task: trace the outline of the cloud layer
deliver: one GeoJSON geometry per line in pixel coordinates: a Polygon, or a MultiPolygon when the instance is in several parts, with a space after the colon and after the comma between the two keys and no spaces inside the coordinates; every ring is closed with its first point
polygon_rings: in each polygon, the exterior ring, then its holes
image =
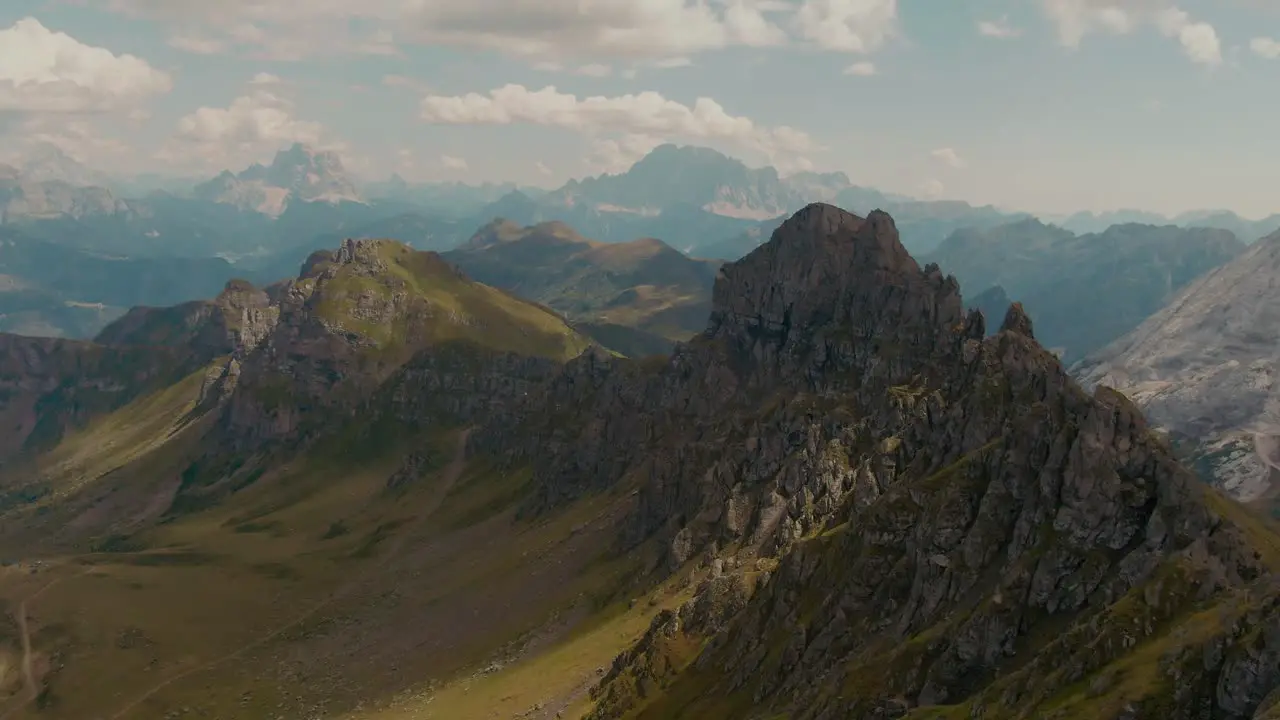
{"type": "Polygon", "coordinates": [[[895,32],[898,0],[597,0],[587,3],[576,0],[387,0],[314,0],[304,3],[282,0],[92,0],[114,11],[158,20],[169,28],[171,45],[200,55],[250,47],[275,59],[293,59],[341,50],[378,54],[392,53],[397,44],[433,44],[486,50],[544,61],[579,60],[589,67],[596,61],[669,59],[732,47],[769,47],[793,43],[839,52],[868,53],[880,48],[895,32]]]}
{"type": "Polygon", "coordinates": [[[0,29],[0,111],[35,113],[76,113],[114,110],[172,89],[172,78],[136,56],[125,54],[117,55],[106,49],[87,45],[64,33],[52,31],[34,18],[26,18],[5,29],[0,29]]]}
{"type": "Polygon", "coordinates": [[[1045,12],[1056,25],[1060,42],[1067,47],[1078,47],[1086,35],[1102,32],[1119,35],[1129,34],[1143,26],[1153,26],[1166,36],[1177,40],[1186,56],[1194,62],[1207,65],[1218,65],[1222,63],[1221,42],[1214,27],[1208,23],[1193,20],[1189,14],[1166,0],[1043,0],[1045,12]]]}
{"type": "MultiPolygon", "coordinates": [[[[652,91],[608,97],[602,96],[580,97],[559,91],[552,85],[535,91],[518,84],[509,84],[484,94],[473,93],[457,96],[428,95],[420,102],[421,118],[428,123],[454,125],[509,125],[522,124],[561,128],[594,137],[621,135],[632,148],[669,139],[720,141],[741,150],[755,151],[775,160],[798,159],[821,149],[807,133],[786,126],[762,127],[747,117],[730,115],[716,100],[701,96],[691,105],[685,105],[652,91]]],[[[612,148],[621,152],[622,146],[612,148]]]]}

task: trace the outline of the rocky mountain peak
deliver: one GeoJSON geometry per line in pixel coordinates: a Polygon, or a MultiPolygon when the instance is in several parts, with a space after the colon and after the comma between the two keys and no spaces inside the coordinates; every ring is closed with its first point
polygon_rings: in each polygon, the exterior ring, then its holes
{"type": "Polygon", "coordinates": [[[1020,302],[1013,302],[1008,308],[1000,329],[1002,333],[1008,331],[1022,335],[1030,339],[1034,339],[1034,335],[1032,322],[1020,302]]]}
{"type": "Polygon", "coordinates": [[[826,203],[814,203],[795,213],[774,232],[771,239],[745,258],[722,268],[713,293],[713,308],[706,336],[732,338],[749,348],[765,339],[782,349],[811,343],[819,327],[851,329],[857,337],[871,337],[881,330],[891,336],[922,320],[936,328],[963,321],[958,285],[931,266],[923,271],[902,245],[894,221],[886,212],[873,211],[865,219],[826,203]]]}
{"type": "Polygon", "coordinates": [[[381,241],[364,238],[358,239],[346,238],[338,249],[333,262],[337,265],[364,265],[375,271],[385,270],[386,264],[380,254],[381,241]]]}

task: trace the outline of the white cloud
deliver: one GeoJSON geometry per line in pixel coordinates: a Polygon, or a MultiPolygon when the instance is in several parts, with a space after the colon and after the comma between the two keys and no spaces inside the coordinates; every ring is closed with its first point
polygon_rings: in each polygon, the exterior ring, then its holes
{"type": "Polygon", "coordinates": [[[932,158],[953,169],[959,169],[965,167],[966,163],[955,149],[948,147],[933,150],[930,154],[932,158]]]}
{"type": "Polygon", "coordinates": [[[977,27],[979,33],[984,36],[988,37],[1006,39],[1020,36],[1022,33],[1021,29],[1013,26],[1009,21],[1006,15],[996,20],[986,20],[978,22],[977,27]]]}
{"type": "Polygon", "coordinates": [[[510,84],[484,94],[474,93],[458,96],[427,95],[421,102],[421,118],[429,123],[459,125],[502,125],[525,124],[562,128],[595,137],[623,135],[628,137],[652,140],[682,138],[703,141],[719,141],[742,149],[759,152],[779,163],[803,163],[803,156],[821,149],[806,133],[787,126],[763,127],[746,117],[730,115],[715,99],[700,97],[691,105],[684,105],[651,91],[610,97],[603,96],[579,97],[558,91],[553,85],[533,91],[521,85],[510,84]]]}
{"type": "Polygon", "coordinates": [[[1131,33],[1143,25],[1153,25],[1165,36],[1178,40],[1186,56],[1195,63],[1217,65],[1222,63],[1221,42],[1214,27],[1208,23],[1193,21],[1187,13],[1166,0],[1043,0],[1046,13],[1057,26],[1060,43],[1069,47],[1077,47],[1085,36],[1092,33],[1103,32],[1120,35],[1131,33]]]}
{"type": "Polygon", "coordinates": [[[225,50],[225,43],[214,39],[183,35],[175,35],[167,38],[167,44],[177,49],[194,54],[203,55],[211,55],[220,53],[225,50]]]}
{"type": "Polygon", "coordinates": [[[225,108],[202,107],[179,120],[176,131],[159,153],[160,158],[179,162],[197,160],[221,168],[241,166],[269,157],[283,145],[297,142],[317,147],[337,147],[328,141],[323,126],[317,122],[300,120],[294,117],[292,101],[264,90],[257,90],[236,98],[225,108]]]}
{"type": "Polygon", "coordinates": [[[883,46],[896,32],[897,20],[897,0],[806,0],[794,16],[794,25],[800,36],[815,43],[822,49],[844,52],[871,53],[883,46]]]}
{"type": "Polygon", "coordinates": [[[269,85],[278,85],[283,82],[280,77],[270,73],[263,72],[259,72],[249,81],[250,85],[266,86],[269,85]]]}
{"type": "Polygon", "coordinates": [[[578,0],[543,0],[537,3],[508,0],[416,0],[412,17],[408,19],[418,40],[451,45],[489,49],[507,54],[545,59],[592,58],[658,58],[680,56],[738,45],[761,47],[780,44],[786,41],[786,34],[766,16],[760,4],[751,0],[728,0],[712,3],[683,0],[599,0],[587,4],[578,0]]]}
{"type": "Polygon", "coordinates": [[[440,157],[440,164],[445,168],[451,170],[464,170],[468,169],[468,164],[466,160],[461,158],[445,154],[440,157]]]}
{"type": "Polygon", "coordinates": [[[877,74],[877,68],[875,63],[863,61],[854,63],[844,69],[843,74],[847,75],[867,77],[872,76],[877,74]]]}
{"type": "Polygon", "coordinates": [[[144,60],[129,54],[117,55],[104,48],[87,45],[64,33],[52,31],[33,18],[27,17],[0,31],[0,111],[37,112],[84,112],[113,110],[171,90],[173,81],[168,74],[154,68],[144,60]]]}
{"type": "Polygon", "coordinates": [[[624,172],[662,142],[660,138],[638,133],[629,133],[618,139],[596,139],[591,142],[587,163],[593,173],[604,173],[615,174],[624,172]]]}
{"type": "Polygon", "coordinates": [[[772,47],[795,41],[833,51],[867,53],[879,48],[894,32],[898,0],[578,0],[363,0],[357,3],[346,0],[218,0],[86,0],[120,12],[157,19],[170,29],[170,44],[196,53],[239,52],[248,46],[277,59],[293,59],[321,53],[345,52],[392,54],[401,43],[421,43],[483,49],[535,60],[575,61],[579,64],[676,58],[732,47],[772,47]]]}
{"type": "Polygon", "coordinates": [[[649,63],[649,66],[659,69],[674,69],[678,68],[689,67],[693,65],[692,59],[686,57],[671,57],[657,60],[649,63]]]}
{"type": "Polygon", "coordinates": [[[946,188],[944,184],[939,179],[928,179],[919,185],[919,189],[923,197],[930,199],[934,199],[942,195],[946,188]]]}
{"type": "Polygon", "coordinates": [[[1209,23],[1192,21],[1187,13],[1177,8],[1169,8],[1159,14],[1156,21],[1157,25],[1166,36],[1176,38],[1183,47],[1184,54],[1194,62],[1201,64],[1218,65],[1222,63],[1221,43],[1215,29],[1209,23]]]}
{"type": "Polygon", "coordinates": [[[549,176],[552,175],[552,171],[547,165],[540,161],[537,161],[535,165],[536,170],[541,174],[545,176],[549,176]]]}
{"type": "Polygon", "coordinates": [[[547,72],[566,72],[574,75],[597,78],[610,76],[613,72],[612,66],[606,64],[596,63],[567,67],[562,63],[554,61],[542,61],[534,64],[534,69],[547,72]]]}
{"type": "Polygon", "coordinates": [[[33,116],[19,123],[5,139],[3,145],[20,157],[25,152],[52,145],[77,162],[98,165],[110,162],[117,166],[131,154],[129,146],[117,138],[105,135],[83,116],[72,116],[62,114],[33,116]]]}
{"type": "Polygon", "coordinates": [[[412,90],[419,94],[426,93],[430,91],[428,84],[416,78],[397,74],[389,74],[381,77],[381,84],[386,87],[397,88],[404,88],[412,90]]]}
{"type": "Polygon", "coordinates": [[[1253,53],[1261,57],[1269,59],[1280,59],[1280,41],[1267,37],[1259,37],[1253,39],[1250,43],[1250,47],[1253,53]]]}

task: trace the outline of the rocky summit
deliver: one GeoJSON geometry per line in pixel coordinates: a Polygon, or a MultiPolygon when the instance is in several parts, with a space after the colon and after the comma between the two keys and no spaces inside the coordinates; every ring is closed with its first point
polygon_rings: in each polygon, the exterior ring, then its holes
{"type": "Polygon", "coordinates": [[[655,619],[649,631],[594,688],[592,718],[1023,718],[1259,717],[1280,698],[1280,625],[1273,578],[1278,546],[1269,526],[1195,480],[1127,398],[1105,387],[1087,395],[1037,341],[1022,306],[1014,304],[990,338],[981,312],[963,312],[958,285],[932,265],[921,269],[902,247],[890,216],[876,212],[863,219],[828,205],[810,205],[787,220],[761,248],[721,271],[707,331],[652,367],[588,354],[532,395],[521,422],[483,428],[473,447],[533,465],[535,490],[525,512],[540,512],[617,483],[633,483],[638,501],[619,532],[621,550],[656,542],[654,573],[702,565],[707,577],[691,604],[655,619]]]}
{"type": "MultiPolygon", "coordinates": [[[[719,268],[704,329],[666,354],[630,359],[591,343],[551,310],[474,281],[441,256],[387,240],[350,240],[311,255],[296,278],[261,289],[233,280],[214,301],[129,312],[89,344],[2,337],[0,420],[19,422],[25,441],[4,475],[0,552],[43,559],[0,574],[14,620],[0,637],[0,710],[25,718],[275,717],[630,720],[1063,719],[1259,720],[1280,714],[1280,538],[1271,522],[1198,480],[1126,396],[1103,385],[1086,393],[1036,339],[1037,329],[1022,305],[1002,296],[967,310],[957,280],[909,255],[892,216],[811,204],[788,218],[750,255],[719,268]]],[[[493,245],[584,245],[556,229],[496,225],[468,253],[493,245]]],[[[628,252],[662,258],[666,249],[642,242],[628,252]]],[[[634,256],[604,258],[630,268],[634,256]]]]}

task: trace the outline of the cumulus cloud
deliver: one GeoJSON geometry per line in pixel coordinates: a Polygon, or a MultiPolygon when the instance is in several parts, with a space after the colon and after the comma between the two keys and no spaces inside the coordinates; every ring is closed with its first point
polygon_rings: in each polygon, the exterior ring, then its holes
{"type": "Polygon", "coordinates": [[[965,167],[966,164],[957,151],[949,147],[934,149],[931,153],[932,158],[953,169],[959,169],[965,167]]]}
{"type": "Polygon", "coordinates": [[[650,135],[635,133],[630,133],[616,139],[610,138],[596,139],[591,142],[586,163],[592,172],[615,174],[624,172],[661,143],[661,139],[650,135]]]}
{"type": "Polygon", "coordinates": [[[20,157],[30,151],[49,146],[55,147],[77,162],[97,165],[109,162],[118,164],[131,154],[129,146],[119,139],[105,134],[84,116],[59,114],[31,116],[19,122],[5,138],[3,143],[14,157],[20,157]]]}
{"type": "Polygon", "coordinates": [[[712,3],[683,0],[600,0],[586,4],[575,0],[546,0],[536,3],[507,0],[416,0],[407,27],[416,40],[494,50],[504,53],[539,58],[564,58],[583,57],[646,58],[679,56],[738,45],[757,47],[782,44],[787,36],[765,13],[768,6],[752,0],[728,0],[712,3]]]}
{"type": "Polygon", "coordinates": [[[250,85],[266,86],[271,85],[278,85],[283,82],[280,77],[270,73],[263,72],[259,72],[250,79],[250,85]]]}
{"type": "Polygon", "coordinates": [[[526,124],[561,128],[597,137],[624,135],[634,149],[647,142],[678,138],[723,142],[743,149],[759,152],[774,160],[789,159],[794,161],[821,148],[805,133],[787,126],[763,127],[746,117],[730,115],[715,99],[700,97],[691,105],[686,105],[651,91],[610,97],[602,96],[581,97],[560,92],[553,86],[533,91],[521,85],[509,84],[484,94],[474,93],[458,96],[427,95],[421,102],[421,118],[429,123],[459,125],[503,125],[526,124]]]}
{"type": "Polygon", "coordinates": [[[1253,53],[1261,57],[1269,59],[1280,59],[1280,41],[1267,37],[1259,37],[1253,39],[1250,43],[1250,47],[1253,53]]]}
{"type": "Polygon", "coordinates": [[[682,57],[735,46],[770,47],[797,41],[826,50],[863,53],[874,51],[892,34],[897,15],[897,0],[572,0],[360,0],[312,0],[307,3],[277,0],[90,0],[120,12],[158,19],[170,28],[170,44],[198,53],[233,51],[250,45],[281,59],[339,51],[386,54],[402,43],[423,43],[482,49],[539,60],[577,61],[575,66],[606,60],[648,60],[682,57]]]}
{"type": "Polygon", "coordinates": [[[1194,62],[1209,65],[1218,65],[1222,63],[1221,43],[1215,29],[1209,23],[1192,21],[1187,13],[1177,8],[1168,8],[1157,16],[1156,22],[1162,33],[1169,37],[1176,38],[1182,46],[1185,55],[1194,62]]]}
{"type": "Polygon", "coordinates": [[[168,74],[153,67],[144,60],[129,54],[115,54],[108,49],[87,45],[62,32],[52,31],[35,19],[27,17],[0,31],[0,111],[70,113],[114,110],[172,89],[172,79],[168,74]]]}
{"type": "Polygon", "coordinates": [[[468,169],[468,164],[465,159],[445,154],[440,157],[440,164],[445,168],[451,170],[464,170],[468,169]]]}
{"type": "Polygon", "coordinates": [[[1043,0],[1046,13],[1056,25],[1060,42],[1067,47],[1077,47],[1085,36],[1092,33],[1129,34],[1145,24],[1153,26],[1166,36],[1177,40],[1188,58],[1197,63],[1216,66],[1222,62],[1221,44],[1215,28],[1208,23],[1192,20],[1189,14],[1165,0],[1043,0]]]}
{"type": "Polygon", "coordinates": [[[202,107],[179,119],[175,133],[160,153],[160,158],[180,161],[199,160],[209,165],[223,168],[244,165],[268,157],[282,146],[296,142],[318,147],[337,148],[329,141],[321,123],[296,119],[293,103],[286,98],[265,90],[256,90],[236,98],[226,108],[202,107]]]}
{"type": "Polygon", "coordinates": [[[552,171],[547,165],[540,161],[535,163],[535,168],[541,175],[548,176],[552,175],[552,171]]]}
{"type": "Polygon", "coordinates": [[[613,72],[612,66],[606,64],[596,63],[566,67],[563,63],[552,61],[543,61],[535,64],[534,68],[541,71],[550,72],[562,72],[574,75],[599,78],[610,76],[613,72]]]}
{"type": "Polygon", "coordinates": [[[934,199],[942,195],[945,190],[945,186],[939,179],[928,179],[920,184],[919,189],[922,196],[929,199],[934,199]]]}
{"type": "Polygon", "coordinates": [[[988,37],[1004,39],[1012,38],[1020,36],[1022,32],[1019,28],[1013,26],[1006,16],[995,20],[986,20],[978,22],[977,27],[979,34],[988,37]]]}
{"type": "Polygon", "coordinates": [[[865,77],[872,76],[877,74],[877,68],[875,64],[871,62],[862,61],[851,64],[844,69],[843,74],[848,75],[865,77]]]}
{"type": "Polygon", "coordinates": [[[897,0],[806,0],[794,16],[794,24],[799,34],[805,39],[813,42],[823,49],[846,52],[863,53],[873,52],[883,46],[896,31],[897,19],[897,0]]]}

